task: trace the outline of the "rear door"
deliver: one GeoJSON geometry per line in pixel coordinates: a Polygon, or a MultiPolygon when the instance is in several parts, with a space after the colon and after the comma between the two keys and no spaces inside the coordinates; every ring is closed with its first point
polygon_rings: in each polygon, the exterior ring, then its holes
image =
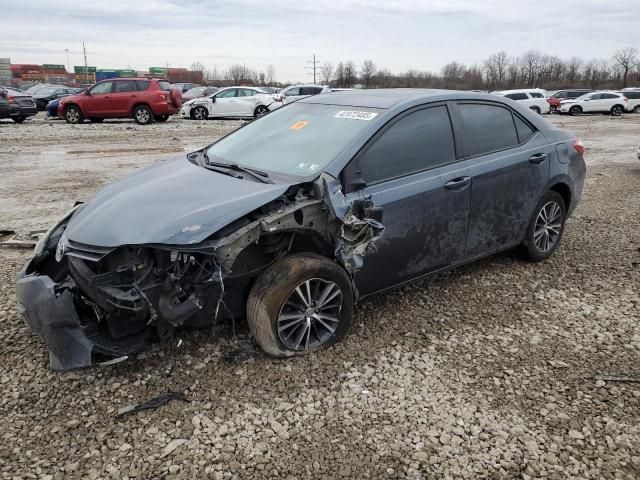
{"type": "Polygon", "coordinates": [[[581,104],[583,112],[597,112],[602,111],[603,107],[602,105],[603,103],[602,94],[592,94],[584,99],[584,100],[581,104]]]}
{"type": "Polygon", "coordinates": [[[259,99],[257,91],[253,89],[247,88],[239,88],[237,97],[234,98],[235,106],[235,115],[242,116],[253,116],[254,111],[259,99]]]}
{"type": "MultiPolygon", "coordinates": [[[[400,115],[386,125],[345,169],[344,178],[362,178],[365,188],[346,194],[348,202],[370,197],[374,205],[382,208],[382,222],[385,227],[384,235],[376,242],[376,251],[368,254],[363,266],[356,275],[356,283],[363,296],[413,279],[456,262],[463,257],[466,239],[470,197],[470,177],[465,168],[457,163],[455,143],[448,108],[445,103],[413,109],[400,115]]],[[[348,192],[350,183],[346,180],[346,187],[348,192]]],[[[355,119],[346,121],[364,121],[355,119]]]]}
{"type": "Polygon", "coordinates": [[[492,252],[519,243],[523,238],[527,224],[546,186],[550,162],[555,152],[553,145],[549,146],[541,133],[535,131],[534,127],[518,114],[505,106],[486,102],[457,102],[456,116],[459,135],[463,137],[463,147],[472,180],[471,202],[466,257],[470,258],[492,252]]]}
{"type": "Polygon", "coordinates": [[[134,80],[115,80],[113,84],[112,100],[110,108],[111,108],[110,114],[114,116],[128,116],[132,110],[133,106],[137,99],[138,92],[134,80]]]}

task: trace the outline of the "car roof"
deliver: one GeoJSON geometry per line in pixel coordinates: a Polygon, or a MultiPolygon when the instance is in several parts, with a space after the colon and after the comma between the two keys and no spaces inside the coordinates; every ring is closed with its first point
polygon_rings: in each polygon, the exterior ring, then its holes
{"type": "Polygon", "coordinates": [[[546,92],[546,90],[539,88],[523,88],[525,89],[521,89],[501,90],[492,92],[492,93],[505,95],[503,94],[519,93],[540,92],[546,92]]]}
{"type": "MultiPolygon", "coordinates": [[[[427,99],[448,94],[464,93],[450,90],[426,89],[396,88],[390,89],[360,89],[331,92],[318,96],[314,96],[303,98],[298,102],[307,103],[326,104],[350,106],[355,106],[387,109],[411,100],[416,100],[422,98],[427,99]]],[[[481,94],[471,94],[477,95],[488,96],[481,94]]]]}

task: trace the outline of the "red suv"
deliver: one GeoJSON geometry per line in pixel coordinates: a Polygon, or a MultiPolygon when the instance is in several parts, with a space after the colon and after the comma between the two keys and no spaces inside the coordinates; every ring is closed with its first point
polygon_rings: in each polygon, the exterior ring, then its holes
{"type": "Polygon", "coordinates": [[[69,124],[82,123],[86,117],[92,122],[100,122],[106,118],[123,118],[132,117],[137,123],[142,125],[151,123],[155,121],[164,122],[172,115],[178,113],[182,103],[181,92],[177,89],[172,89],[170,82],[165,80],[141,78],[121,78],[102,81],[97,83],[82,93],[62,98],[58,107],[58,116],[65,119],[69,124]]]}

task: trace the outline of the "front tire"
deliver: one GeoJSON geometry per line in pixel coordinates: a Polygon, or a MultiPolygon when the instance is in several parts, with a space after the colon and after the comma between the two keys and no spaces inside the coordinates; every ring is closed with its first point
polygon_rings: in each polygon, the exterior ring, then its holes
{"type": "Polygon", "coordinates": [[[247,320],[251,331],[257,343],[268,354],[275,357],[286,357],[308,353],[328,347],[345,336],[352,323],[353,305],[353,293],[351,281],[345,270],[333,261],[315,254],[304,253],[286,256],[268,268],[259,276],[251,290],[247,302],[247,320]]]}
{"type": "Polygon", "coordinates": [[[636,105],[633,111],[633,112],[637,114],[640,114],[640,105],[636,105]]]}
{"type": "Polygon", "coordinates": [[[26,119],[26,117],[12,117],[12,120],[16,123],[20,124],[23,123],[26,119]]]}
{"type": "Polygon", "coordinates": [[[206,120],[208,116],[208,112],[206,108],[202,106],[196,106],[196,107],[192,109],[190,113],[190,117],[195,120],[206,120]]]}
{"type": "Polygon", "coordinates": [[[541,114],[541,111],[539,107],[535,106],[529,108],[535,112],[535,113],[540,114],[541,114]]]}
{"type": "Polygon", "coordinates": [[[133,117],[136,122],[140,125],[148,125],[154,121],[154,117],[153,113],[150,108],[144,105],[139,105],[134,109],[133,113],[133,117]]]}
{"type": "Polygon", "coordinates": [[[94,117],[89,118],[89,119],[91,123],[103,123],[104,119],[102,118],[94,117]]]}
{"type": "Polygon", "coordinates": [[[624,112],[624,107],[620,105],[615,105],[611,108],[610,112],[612,116],[621,116],[624,112]]]}
{"type": "Polygon", "coordinates": [[[573,116],[581,115],[582,111],[581,107],[577,106],[572,106],[569,110],[569,114],[573,116]]]}
{"type": "Polygon", "coordinates": [[[529,260],[535,262],[539,262],[545,260],[550,257],[559,246],[564,230],[566,219],[566,206],[563,197],[558,193],[554,191],[547,191],[537,205],[533,216],[527,228],[523,245],[524,252],[529,260]]]}
{"type": "Polygon", "coordinates": [[[266,107],[267,106],[261,105],[257,107],[256,108],[254,112],[254,118],[256,119],[268,113],[269,111],[270,110],[266,107]]]}
{"type": "Polygon", "coordinates": [[[82,123],[84,120],[83,114],[78,107],[74,105],[71,105],[65,108],[64,117],[67,123],[74,124],[82,123]]]}

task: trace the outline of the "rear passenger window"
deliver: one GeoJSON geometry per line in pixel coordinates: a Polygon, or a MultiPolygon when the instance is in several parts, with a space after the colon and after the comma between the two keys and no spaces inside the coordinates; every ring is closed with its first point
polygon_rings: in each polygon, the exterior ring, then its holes
{"type": "Polygon", "coordinates": [[[523,143],[527,141],[535,132],[528,124],[517,115],[512,115],[515,123],[519,141],[519,143],[523,143]]]}
{"type": "Polygon", "coordinates": [[[459,109],[462,118],[466,136],[466,143],[469,156],[476,156],[516,146],[519,142],[514,122],[510,110],[497,106],[482,104],[460,104],[459,109]]]}
{"type": "Polygon", "coordinates": [[[583,95],[588,92],[569,92],[568,94],[568,98],[572,99],[577,98],[583,95]]]}
{"type": "Polygon", "coordinates": [[[167,81],[158,81],[158,85],[161,90],[166,91],[171,91],[172,89],[171,83],[167,81]]]}
{"type": "Polygon", "coordinates": [[[135,81],[129,80],[121,80],[123,81],[118,81],[114,82],[114,93],[119,93],[135,91],[136,89],[134,82],[135,81]]]}
{"type": "Polygon", "coordinates": [[[531,97],[536,98],[544,98],[544,97],[541,93],[535,92],[530,92],[531,97]]]}
{"type": "Polygon", "coordinates": [[[362,170],[364,179],[369,185],[455,162],[455,151],[453,134],[448,112],[446,106],[439,106],[424,109],[411,113],[400,119],[390,127],[368,148],[359,162],[362,170]]]}
{"type": "Polygon", "coordinates": [[[511,93],[513,94],[508,94],[504,96],[506,97],[515,100],[527,100],[528,98],[526,94],[524,93],[511,93]]]}
{"type": "MultiPolygon", "coordinates": [[[[142,80],[138,80],[136,81],[135,81],[137,88],[138,91],[142,91],[147,90],[150,84],[150,81],[142,80]]],[[[163,82],[159,82],[159,84],[161,83],[163,82]]]]}

